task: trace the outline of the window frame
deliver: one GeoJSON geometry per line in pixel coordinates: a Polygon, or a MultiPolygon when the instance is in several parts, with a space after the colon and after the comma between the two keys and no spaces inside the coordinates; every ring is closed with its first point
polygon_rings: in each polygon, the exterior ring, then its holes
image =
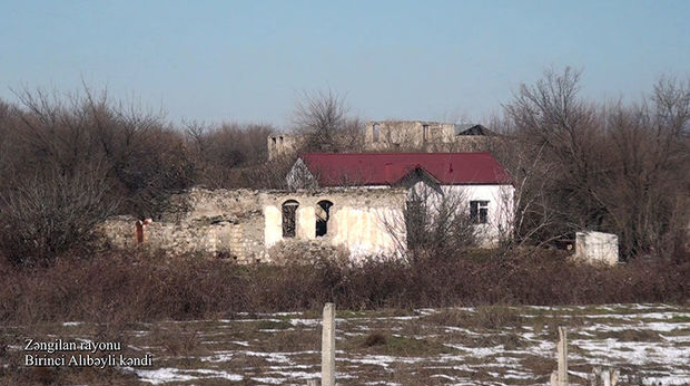
{"type": "Polygon", "coordinates": [[[489,216],[489,200],[473,200],[469,202],[470,206],[470,219],[471,223],[476,224],[488,224],[489,216]]]}

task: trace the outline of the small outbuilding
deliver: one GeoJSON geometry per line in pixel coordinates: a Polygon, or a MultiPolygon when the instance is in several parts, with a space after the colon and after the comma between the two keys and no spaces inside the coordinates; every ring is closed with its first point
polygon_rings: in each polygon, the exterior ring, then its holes
{"type": "Polygon", "coordinates": [[[619,240],[617,235],[608,233],[589,231],[576,233],[575,250],[575,258],[581,261],[595,264],[616,265],[619,259],[619,240]]]}

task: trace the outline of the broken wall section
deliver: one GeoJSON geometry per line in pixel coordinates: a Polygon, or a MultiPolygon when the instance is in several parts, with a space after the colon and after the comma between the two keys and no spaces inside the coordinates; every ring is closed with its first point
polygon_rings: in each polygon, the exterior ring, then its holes
{"type": "MultiPolygon", "coordinates": [[[[464,134],[458,133],[458,124],[421,121],[378,121],[376,122],[368,122],[365,127],[365,138],[364,145],[366,151],[375,152],[407,152],[418,151],[432,153],[461,152],[479,152],[490,151],[495,142],[499,137],[490,132],[472,133],[464,134]]],[[[462,125],[469,127],[473,125],[462,125]]]]}
{"type": "Polygon", "coordinates": [[[99,231],[105,241],[109,246],[120,249],[143,248],[162,250],[174,255],[185,254],[197,254],[214,257],[231,259],[241,263],[260,261],[267,258],[263,238],[263,217],[259,201],[259,192],[250,190],[206,190],[196,188],[172,197],[170,210],[162,215],[159,221],[152,222],[145,226],[143,240],[136,240],[136,219],[129,216],[112,218],[100,225],[99,231]]]}
{"type": "Polygon", "coordinates": [[[271,161],[277,159],[283,156],[290,156],[296,154],[297,150],[303,146],[307,141],[307,137],[299,134],[275,134],[267,136],[268,160],[271,161]]]}
{"type": "Polygon", "coordinates": [[[190,253],[229,259],[242,263],[278,260],[286,256],[345,255],[355,258],[397,253],[405,238],[386,226],[386,222],[402,221],[406,191],[398,189],[341,188],[328,190],[287,192],[282,191],[214,190],[195,189],[173,197],[171,210],[160,219],[145,226],[143,240],[137,241],[135,219],[131,217],[116,217],[101,224],[101,232],[108,245],[117,248],[146,248],[166,251],[173,255],[190,253]],[[294,202],[294,233],[286,234],[284,205],[294,202]]]}

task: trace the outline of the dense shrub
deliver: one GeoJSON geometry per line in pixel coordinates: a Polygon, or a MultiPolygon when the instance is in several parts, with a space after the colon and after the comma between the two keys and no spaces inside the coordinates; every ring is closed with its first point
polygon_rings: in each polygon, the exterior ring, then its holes
{"type": "Polygon", "coordinates": [[[495,304],[523,304],[546,305],[634,302],[685,302],[690,294],[687,278],[690,274],[690,263],[687,259],[638,261],[612,268],[601,268],[571,263],[549,251],[537,250],[492,255],[467,253],[451,258],[433,259],[413,264],[405,264],[395,260],[367,260],[360,264],[339,260],[322,259],[308,264],[264,265],[240,266],[227,262],[190,257],[172,258],[140,252],[103,254],[87,260],[61,258],[51,267],[20,268],[6,263],[0,266],[0,322],[23,323],[51,320],[74,320],[124,322],[144,320],[231,317],[238,312],[262,312],[317,309],[325,302],[334,300],[341,309],[411,308],[495,304]]]}

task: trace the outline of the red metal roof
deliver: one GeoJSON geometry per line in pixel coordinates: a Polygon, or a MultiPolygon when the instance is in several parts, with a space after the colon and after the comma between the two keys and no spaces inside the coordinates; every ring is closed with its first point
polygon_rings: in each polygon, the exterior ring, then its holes
{"type": "Polygon", "coordinates": [[[456,184],[511,184],[511,178],[498,161],[489,153],[307,153],[300,156],[310,171],[317,179],[321,186],[372,185],[391,185],[397,183],[412,172],[419,169],[427,173],[441,184],[445,185],[456,184]]]}

